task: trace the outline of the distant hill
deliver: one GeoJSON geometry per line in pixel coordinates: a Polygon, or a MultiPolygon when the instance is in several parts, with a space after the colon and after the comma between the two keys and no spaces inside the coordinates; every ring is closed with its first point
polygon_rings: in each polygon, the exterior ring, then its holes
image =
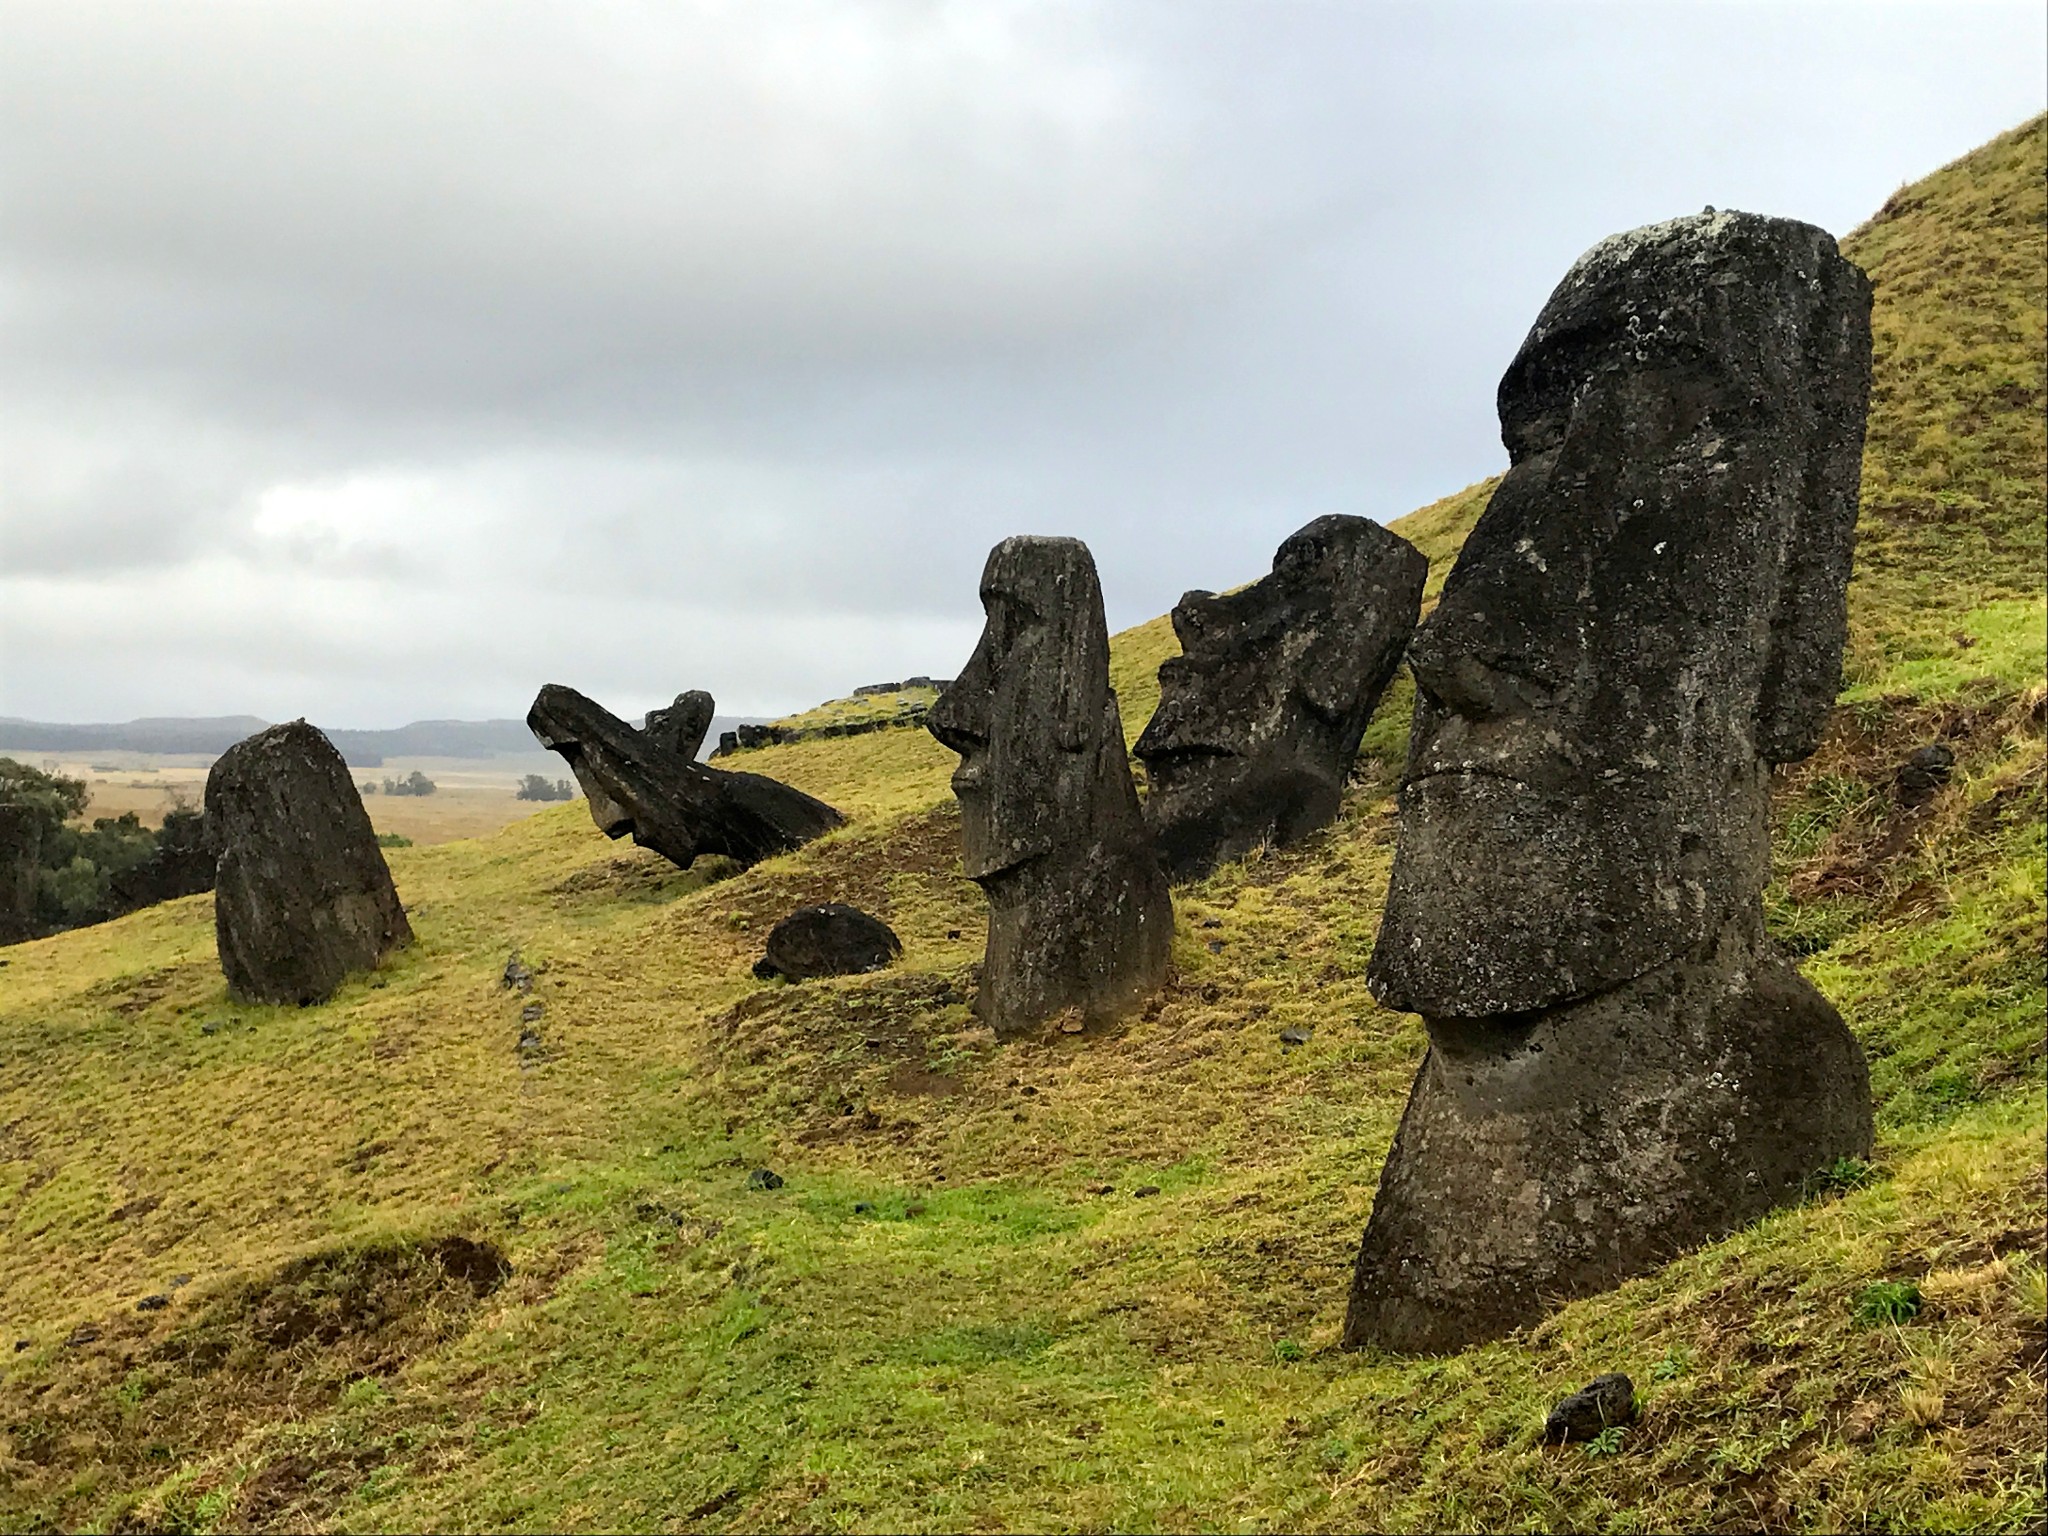
{"type": "MultiPolygon", "coordinates": [[[[216,755],[271,723],[252,716],[192,718],[144,718],[118,724],[61,724],[0,716],[0,752],[56,753],[127,752],[216,755]]],[[[498,719],[482,721],[419,721],[391,730],[323,729],[353,767],[378,767],[389,757],[483,759],[504,755],[525,755],[536,751],[536,741],[522,719],[498,719]]],[[[719,734],[745,723],[759,723],[757,717],[715,717],[706,741],[715,745],[719,734]]]]}

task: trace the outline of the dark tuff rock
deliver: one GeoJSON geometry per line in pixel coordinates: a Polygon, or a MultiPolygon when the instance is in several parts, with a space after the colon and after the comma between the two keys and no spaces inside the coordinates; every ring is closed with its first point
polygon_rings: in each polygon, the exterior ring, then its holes
{"type": "Polygon", "coordinates": [[[1929,801],[1951,777],[1956,761],[1954,751],[1945,744],[1937,742],[1915,750],[1900,767],[1896,776],[1897,795],[1900,802],[1910,808],[1929,801]]]}
{"type": "Polygon", "coordinates": [[[715,702],[712,695],[702,690],[691,690],[676,696],[671,706],[646,713],[644,734],[664,750],[684,759],[694,761],[698,756],[714,714],[715,702]]]}
{"type": "Polygon", "coordinates": [[[785,1181],[780,1175],[770,1169],[760,1168],[749,1173],[746,1182],[746,1187],[751,1190],[762,1191],[772,1191],[784,1187],[785,1181]]]}
{"type": "Polygon", "coordinates": [[[1632,1423],[1637,1416],[1633,1383],[1626,1374],[1610,1373],[1597,1377],[1584,1388],[1565,1397],[1556,1404],[1546,1420],[1545,1440],[1554,1443],[1592,1440],[1607,1428],[1632,1423]]]}
{"type": "Polygon", "coordinates": [[[860,974],[883,968],[901,953],[901,942],[886,923],[856,908],[838,902],[799,909],[779,922],[769,934],[762,959],[752,968],[755,977],[765,980],[781,977],[794,982],[824,976],[860,974]]]}
{"type": "Polygon", "coordinates": [[[1151,786],[1144,810],[1173,881],[1189,881],[1262,845],[1287,846],[1333,821],[1366,724],[1397,668],[1418,614],[1429,562],[1414,546],[1365,518],[1326,515],[1282,542],[1269,575],[1235,593],[1188,592],[1173,611],[1172,622],[1183,652],[1160,665],[1160,705],[1135,746],[1151,786]]]}
{"type": "Polygon", "coordinates": [[[1090,1017],[1111,1017],[1156,989],[1168,973],[1172,920],[1167,884],[1137,804],[1114,693],[1109,686],[1107,633],[1097,575],[1087,548],[1077,540],[1022,537],[1005,540],[990,554],[979,589],[988,620],[971,661],[931,711],[927,728],[962,760],[951,781],[962,810],[963,868],[987,893],[991,913],[977,1011],[1000,1037],[1018,1034],[1071,1007],[1090,1017]]]}
{"type": "Polygon", "coordinates": [[[1806,1174],[1871,1147],[1871,1108],[1864,1056],[1834,1010],[1763,939],[1759,899],[1769,868],[1769,768],[1812,751],[1838,684],[1870,362],[1869,285],[1821,230],[1787,221],[1716,213],[1612,238],[1581,259],[1547,304],[1499,389],[1510,468],[1408,652],[1418,688],[1395,867],[1368,980],[1383,1003],[1422,1014],[1431,1037],[1361,1245],[1344,1341],[1401,1349],[1456,1349],[1528,1322],[1562,1298],[1606,1287],[1795,1197],[1806,1174]]]}
{"type": "Polygon", "coordinates": [[[553,684],[542,687],[526,721],[542,744],[565,758],[584,790],[594,823],[611,838],[629,836],[686,869],[700,853],[724,854],[746,866],[800,846],[844,823],[832,807],[765,776],[721,771],[674,755],[573,689],[553,684]]]}
{"type": "Polygon", "coordinates": [[[366,812],[342,756],[320,731],[301,720],[269,728],[233,746],[212,766],[204,796],[209,831],[220,849],[215,900],[217,946],[231,995],[250,1001],[304,1005],[329,999],[349,973],[373,968],[387,954],[411,941],[411,931],[366,812]]]}

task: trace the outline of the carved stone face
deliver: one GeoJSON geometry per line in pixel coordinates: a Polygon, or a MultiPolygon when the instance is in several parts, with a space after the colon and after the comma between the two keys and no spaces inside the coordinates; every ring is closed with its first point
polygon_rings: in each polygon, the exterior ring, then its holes
{"type": "Polygon", "coordinates": [[[989,899],[989,931],[976,1010],[1000,1037],[1027,1031],[1068,1007],[1094,1018],[1115,1014],[1158,986],[1168,973],[1173,922],[1166,881],[1140,815],[1114,694],[1109,686],[1107,629],[1093,562],[1085,546],[1071,539],[1011,538],[991,552],[980,587],[987,621],[971,660],[925,718],[930,732],[962,757],[952,782],[962,810],[963,871],[981,884],[989,899]]]}
{"type": "Polygon", "coordinates": [[[1103,823],[1135,827],[1138,814],[1115,703],[1107,683],[1107,637],[1099,585],[1086,545],[1071,539],[1015,537],[992,550],[979,587],[987,622],[970,662],[934,706],[926,722],[933,735],[962,757],[951,782],[962,809],[964,868],[969,877],[986,883],[1067,846],[1084,847],[1103,823]]]}
{"type": "Polygon", "coordinates": [[[1360,738],[1413,630],[1428,567],[1426,558],[1404,540],[1364,518],[1326,515],[1282,542],[1270,575],[1232,594],[1189,592],[1171,614],[1183,654],[1160,665],[1160,704],[1135,747],[1151,782],[1145,813],[1175,879],[1193,878],[1261,843],[1288,844],[1334,819],[1360,738]]]}
{"type": "Polygon", "coordinates": [[[1439,604],[1409,646],[1418,691],[1393,879],[1370,977],[1382,1001],[1438,1019],[1536,1010],[1616,985],[1700,943],[1768,878],[1767,769],[1811,752],[1837,688],[1868,381],[1868,283],[1818,228],[1749,215],[1715,214],[1674,221],[1604,241],[1577,264],[1550,300],[1499,388],[1500,419],[1512,466],[1465,546],[1439,604]]]}

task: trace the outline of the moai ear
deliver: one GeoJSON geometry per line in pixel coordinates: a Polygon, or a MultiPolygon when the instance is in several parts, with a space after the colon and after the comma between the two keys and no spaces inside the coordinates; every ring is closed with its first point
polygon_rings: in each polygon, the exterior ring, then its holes
{"type": "Polygon", "coordinates": [[[1815,751],[1840,685],[1842,652],[1847,630],[1847,583],[1853,555],[1871,356],[1869,281],[1859,269],[1840,259],[1824,264],[1822,280],[1861,291],[1818,308],[1838,321],[1809,338],[1810,374],[1824,381],[1814,403],[1815,431],[1826,447],[1813,450],[1814,466],[1803,491],[1784,559],[1755,721],[1755,743],[1759,756],[1773,765],[1801,760],[1815,751]]]}

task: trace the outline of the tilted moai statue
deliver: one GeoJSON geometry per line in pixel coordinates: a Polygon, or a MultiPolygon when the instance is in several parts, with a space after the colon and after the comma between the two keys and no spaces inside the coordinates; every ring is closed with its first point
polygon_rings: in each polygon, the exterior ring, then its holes
{"type": "Polygon", "coordinates": [[[715,712],[715,703],[712,695],[702,690],[690,690],[676,696],[670,706],[648,712],[644,718],[644,734],[665,750],[690,761],[697,759],[715,712]]]}
{"type": "Polygon", "coordinates": [[[302,720],[273,726],[231,747],[209,771],[204,798],[206,832],[219,852],[214,888],[217,947],[231,995],[250,1001],[305,1005],[327,1000],[351,972],[372,969],[387,954],[411,941],[411,931],[370,820],[342,756],[321,731],[302,720]]]}
{"type": "Polygon", "coordinates": [[[681,756],[569,687],[550,684],[540,690],[526,720],[537,739],[567,762],[584,791],[593,821],[611,839],[627,837],[687,869],[701,853],[723,854],[749,866],[769,856],[789,851],[845,823],[833,807],[764,775],[722,771],[681,756]]]}
{"type": "Polygon", "coordinates": [[[1189,591],[1171,613],[1182,652],[1159,667],[1160,704],[1135,746],[1150,786],[1144,809],[1172,881],[1190,881],[1262,845],[1285,846],[1334,821],[1361,737],[1415,627],[1429,561],[1408,542],[1364,517],[1319,517],[1281,543],[1270,575],[1233,594],[1189,591]]]}
{"type": "Polygon", "coordinates": [[[1838,687],[1870,370],[1870,285],[1823,230],[1791,221],[1715,212],[1611,237],[1580,259],[1551,297],[1499,387],[1499,410],[1511,464],[1408,653],[1418,689],[1394,869],[1368,981],[1383,1004],[1423,1015],[1431,1042],[1384,1171],[1357,1265],[1344,1342],[1410,1350],[1456,1349],[1526,1323],[1563,1298],[1605,1288],[1794,1198],[1815,1170],[1871,1150],[1872,1112],[1865,1057],[1834,1009],[1764,938],[1759,897],[1769,875],[1769,769],[1812,752],[1838,687]]]}
{"type": "Polygon", "coordinates": [[[1169,968],[1172,916],[1167,884],[1140,813],[1114,694],[1109,686],[1107,629],[1095,567],[1085,544],[1069,538],[1014,537],[995,546],[979,587],[987,622],[971,661],[928,714],[927,729],[963,759],[951,780],[961,807],[964,870],[988,895],[991,918],[977,1010],[999,1036],[1018,1035],[1070,1006],[1093,1018],[1113,1016],[1162,984],[1169,968]]]}

